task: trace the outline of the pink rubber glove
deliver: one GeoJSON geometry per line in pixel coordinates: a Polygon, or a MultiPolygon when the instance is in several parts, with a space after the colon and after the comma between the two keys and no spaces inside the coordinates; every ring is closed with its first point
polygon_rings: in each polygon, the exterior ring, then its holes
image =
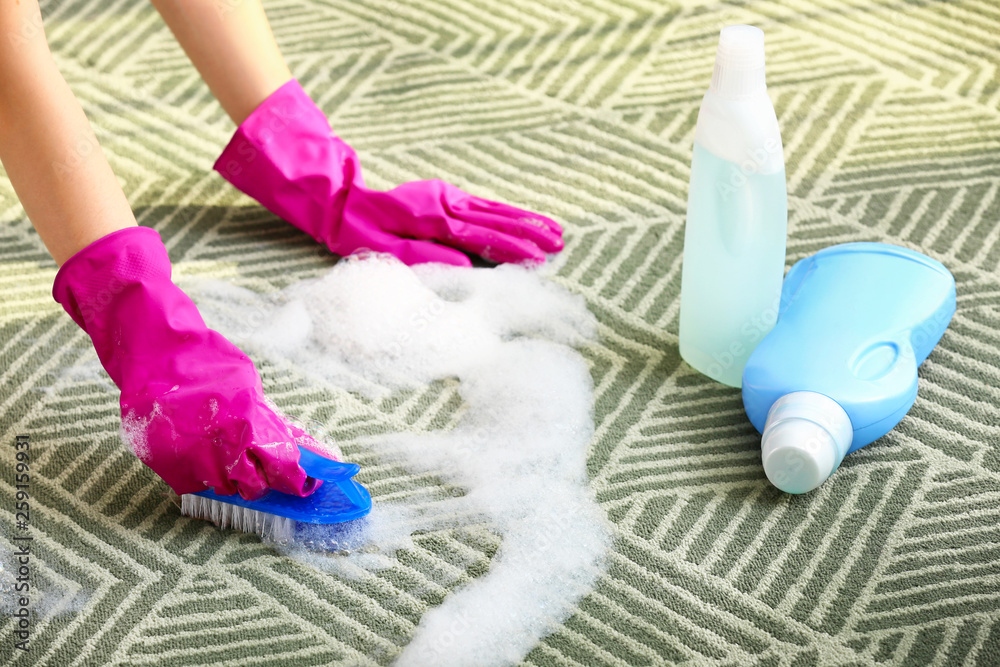
{"type": "Polygon", "coordinates": [[[406,183],[384,193],[366,188],[355,151],[332,133],[327,118],[293,78],[273,93],[245,119],[213,167],[228,181],[274,213],[327,246],[332,252],[344,256],[363,249],[391,253],[407,264],[438,262],[469,266],[470,259],[455,247],[497,262],[543,261],[546,253],[558,252],[563,247],[561,226],[545,216],[476,197],[442,181],[431,180],[406,183]]]}
{"type": "Polygon", "coordinates": [[[67,261],[57,273],[52,295],[90,336],[102,364],[121,392],[120,405],[125,432],[137,456],[179,494],[203,491],[212,486],[217,494],[239,494],[250,501],[259,498],[270,488],[299,496],[309,495],[321,482],[307,476],[300,466],[297,444],[316,445],[306,433],[290,424],[267,405],[259,377],[250,359],[220,334],[207,328],[192,300],[172,282],[169,258],[158,233],[150,228],[133,227],[111,233],[87,246],[67,261]]]}

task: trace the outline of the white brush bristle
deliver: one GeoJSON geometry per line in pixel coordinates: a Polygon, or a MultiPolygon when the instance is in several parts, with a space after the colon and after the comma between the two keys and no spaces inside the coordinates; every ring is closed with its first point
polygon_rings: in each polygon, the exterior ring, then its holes
{"type": "Polygon", "coordinates": [[[180,495],[180,508],[183,515],[208,520],[223,529],[230,528],[260,535],[263,539],[279,543],[286,543],[291,541],[294,535],[295,520],[192,494],[180,495]]]}

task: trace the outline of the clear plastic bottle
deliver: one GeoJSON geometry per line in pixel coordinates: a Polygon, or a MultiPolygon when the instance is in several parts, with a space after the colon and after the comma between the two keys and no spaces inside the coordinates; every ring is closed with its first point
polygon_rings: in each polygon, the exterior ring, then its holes
{"type": "Polygon", "coordinates": [[[776,323],[784,271],[787,226],[787,196],[782,146],[776,115],[764,82],[764,32],[750,25],[733,25],[721,30],[711,85],[702,102],[696,127],[685,233],[680,310],[680,355],[695,369],[724,384],[739,388],[747,357],[776,323]]]}

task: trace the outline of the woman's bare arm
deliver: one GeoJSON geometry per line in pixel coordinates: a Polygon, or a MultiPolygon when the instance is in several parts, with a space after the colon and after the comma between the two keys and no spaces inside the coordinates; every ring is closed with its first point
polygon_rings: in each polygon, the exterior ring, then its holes
{"type": "Polygon", "coordinates": [[[264,100],[292,76],[275,41],[260,0],[151,0],[218,101],[237,126],[264,100]]]}
{"type": "Polygon", "coordinates": [[[83,247],[109,233],[136,224],[131,208],[100,147],[82,108],[58,70],[47,45],[37,0],[21,0],[0,3],[0,159],[29,219],[59,266],[83,247]]]}

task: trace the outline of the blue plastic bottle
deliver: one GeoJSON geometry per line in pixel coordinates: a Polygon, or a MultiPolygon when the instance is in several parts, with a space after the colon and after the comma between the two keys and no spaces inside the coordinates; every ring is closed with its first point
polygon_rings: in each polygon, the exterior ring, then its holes
{"type": "Polygon", "coordinates": [[[941,338],[956,309],[955,279],[941,263],[908,249],[880,243],[853,243],[829,247],[794,264],[784,281],[777,325],[754,350],[743,371],[742,392],[745,410],[755,428],[762,433],[762,463],[770,482],[788,493],[803,493],[820,486],[837,468],[846,455],[885,435],[906,415],[917,395],[917,369],[941,338]]]}

